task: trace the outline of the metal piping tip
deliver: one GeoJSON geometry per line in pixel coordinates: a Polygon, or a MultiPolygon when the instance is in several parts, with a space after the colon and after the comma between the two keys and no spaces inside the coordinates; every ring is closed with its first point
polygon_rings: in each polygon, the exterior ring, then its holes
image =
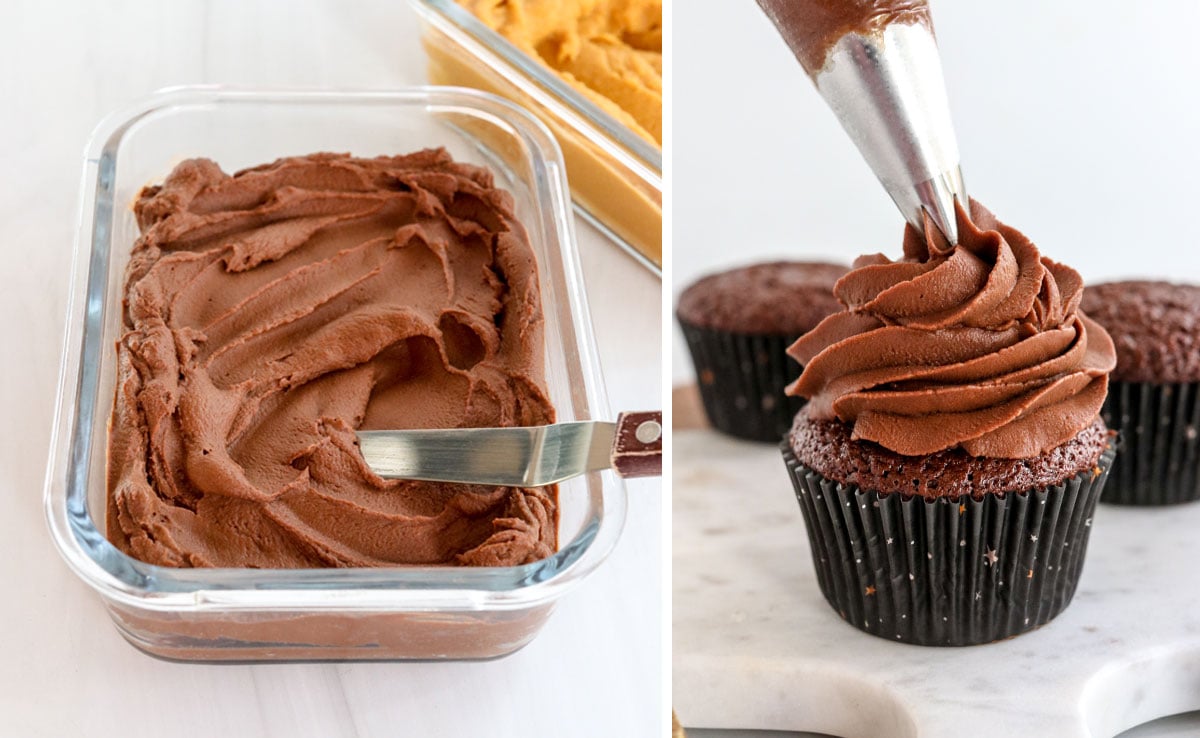
{"type": "Polygon", "coordinates": [[[909,223],[923,230],[925,213],[953,245],[958,241],[954,202],[956,197],[965,207],[968,201],[959,164],[958,148],[950,116],[937,44],[929,28],[920,24],[893,24],[872,35],[847,34],[833,46],[822,69],[813,77],[818,89],[909,223]]]}
{"type": "Polygon", "coordinates": [[[912,189],[916,196],[915,202],[902,202],[896,199],[896,193],[891,193],[897,205],[906,215],[906,219],[919,230],[924,230],[924,215],[927,215],[932,225],[938,228],[951,245],[957,244],[958,240],[956,211],[955,204],[956,200],[962,204],[964,211],[969,212],[969,202],[966,198],[960,166],[942,173],[936,177],[915,184],[912,189]]]}

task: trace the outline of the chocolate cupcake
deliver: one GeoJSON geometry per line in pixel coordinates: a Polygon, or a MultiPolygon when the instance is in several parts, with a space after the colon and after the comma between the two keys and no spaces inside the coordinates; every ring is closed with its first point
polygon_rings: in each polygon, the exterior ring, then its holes
{"type": "Polygon", "coordinates": [[[1111,428],[1120,432],[1121,455],[1104,490],[1103,502],[1136,505],[1161,505],[1200,500],[1200,342],[1200,286],[1153,281],[1121,281],[1088,286],[1081,304],[1082,310],[1111,334],[1118,356],[1102,415],[1111,428]]]}
{"type": "Polygon", "coordinates": [[[707,276],[687,288],[680,297],[676,312],[694,363],[705,412],[710,423],[719,431],[748,440],[778,442],[787,432],[797,411],[803,406],[804,399],[786,395],[785,388],[800,375],[800,367],[786,357],[786,347],[841,307],[832,294],[835,282],[848,271],[845,266],[830,263],[783,261],[756,264],[707,276]]]}
{"type": "Polygon", "coordinates": [[[985,643],[1016,635],[1048,622],[1070,602],[1080,574],[1094,510],[1116,451],[1099,412],[1116,357],[1106,331],[1078,311],[1083,282],[1074,270],[1041,257],[1033,243],[974,202],[969,216],[958,208],[959,244],[951,248],[935,230],[927,238],[908,227],[900,262],[878,255],[862,257],[836,287],[837,298],[847,307],[801,338],[788,352],[806,367],[789,392],[809,398],[782,449],[807,526],[820,589],[844,620],[873,635],[914,644],[955,646],[985,643]]]}

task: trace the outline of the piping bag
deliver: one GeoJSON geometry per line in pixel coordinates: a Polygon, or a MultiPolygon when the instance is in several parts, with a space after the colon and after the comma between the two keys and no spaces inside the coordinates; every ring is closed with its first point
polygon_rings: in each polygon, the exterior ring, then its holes
{"type": "Polygon", "coordinates": [[[919,232],[925,232],[925,217],[929,218],[953,246],[958,240],[954,199],[969,212],[956,139],[952,125],[942,71],[927,0],[757,0],[906,219],[919,232]]]}

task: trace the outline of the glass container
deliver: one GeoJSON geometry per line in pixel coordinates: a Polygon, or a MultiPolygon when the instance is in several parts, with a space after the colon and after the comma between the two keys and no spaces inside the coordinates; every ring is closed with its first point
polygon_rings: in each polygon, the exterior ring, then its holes
{"type": "Polygon", "coordinates": [[[553,70],[520,50],[452,0],[410,0],[423,23],[423,44],[429,60],[428,76],[431,83],[469,86],[496,93],[534,112],[553,131],[563,151],[570,178],[571,192],[578,212],[655,273],[662,275],[662,149],[632,131],[558,77],[553,70]]]}
{"type": "Polygon", "coordinates": [[[182,159],[203,155],[230,172],[286,156],[330,150],[374,157],[443,145],[458,160],[491,167],[498,185],[511,192],[539,263],[539,279],[545,315],[546,381],[560,422],[601,418],[609,415],[577,256],[562,156],[550,133],[531,115],[507,101],[473,89],[423,88],[384,92],[249,91],[214,87],[168,89],[101,122],[87,147],[57,407],[45,495],[47,514],[54,542],[74,573],[100,596],[121,633],[135,646],[161,657],[190,660],[473,659],[504,656],[529,642],[538,633],[560,596],[605,560],[620,533],[626,509],[625,487],[612,472],[586,474],[560,485],[559,550],[547,559],[513,568],[411,567],[309,570],[187,569],[153,566],[123,554],[104,537],[107,426],[112,409],[125,267],[138,232],[131,206],[143,186],[159,182],[182,159]]]}

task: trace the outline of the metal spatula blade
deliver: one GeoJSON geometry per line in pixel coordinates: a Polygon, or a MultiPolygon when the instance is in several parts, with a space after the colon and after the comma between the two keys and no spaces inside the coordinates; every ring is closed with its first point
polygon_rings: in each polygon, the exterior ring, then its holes
{"type": "Polygon", "coordinates": [[[613,467],[622,477],[661,475],[661,413],[622,413],[616,423],[593,421],[563,423],[531,427],[363,431],[357,433],[362,456],[375,473],[382,477],[432,481],[530,487],[553,484],[584,473],[613,467]]]}

